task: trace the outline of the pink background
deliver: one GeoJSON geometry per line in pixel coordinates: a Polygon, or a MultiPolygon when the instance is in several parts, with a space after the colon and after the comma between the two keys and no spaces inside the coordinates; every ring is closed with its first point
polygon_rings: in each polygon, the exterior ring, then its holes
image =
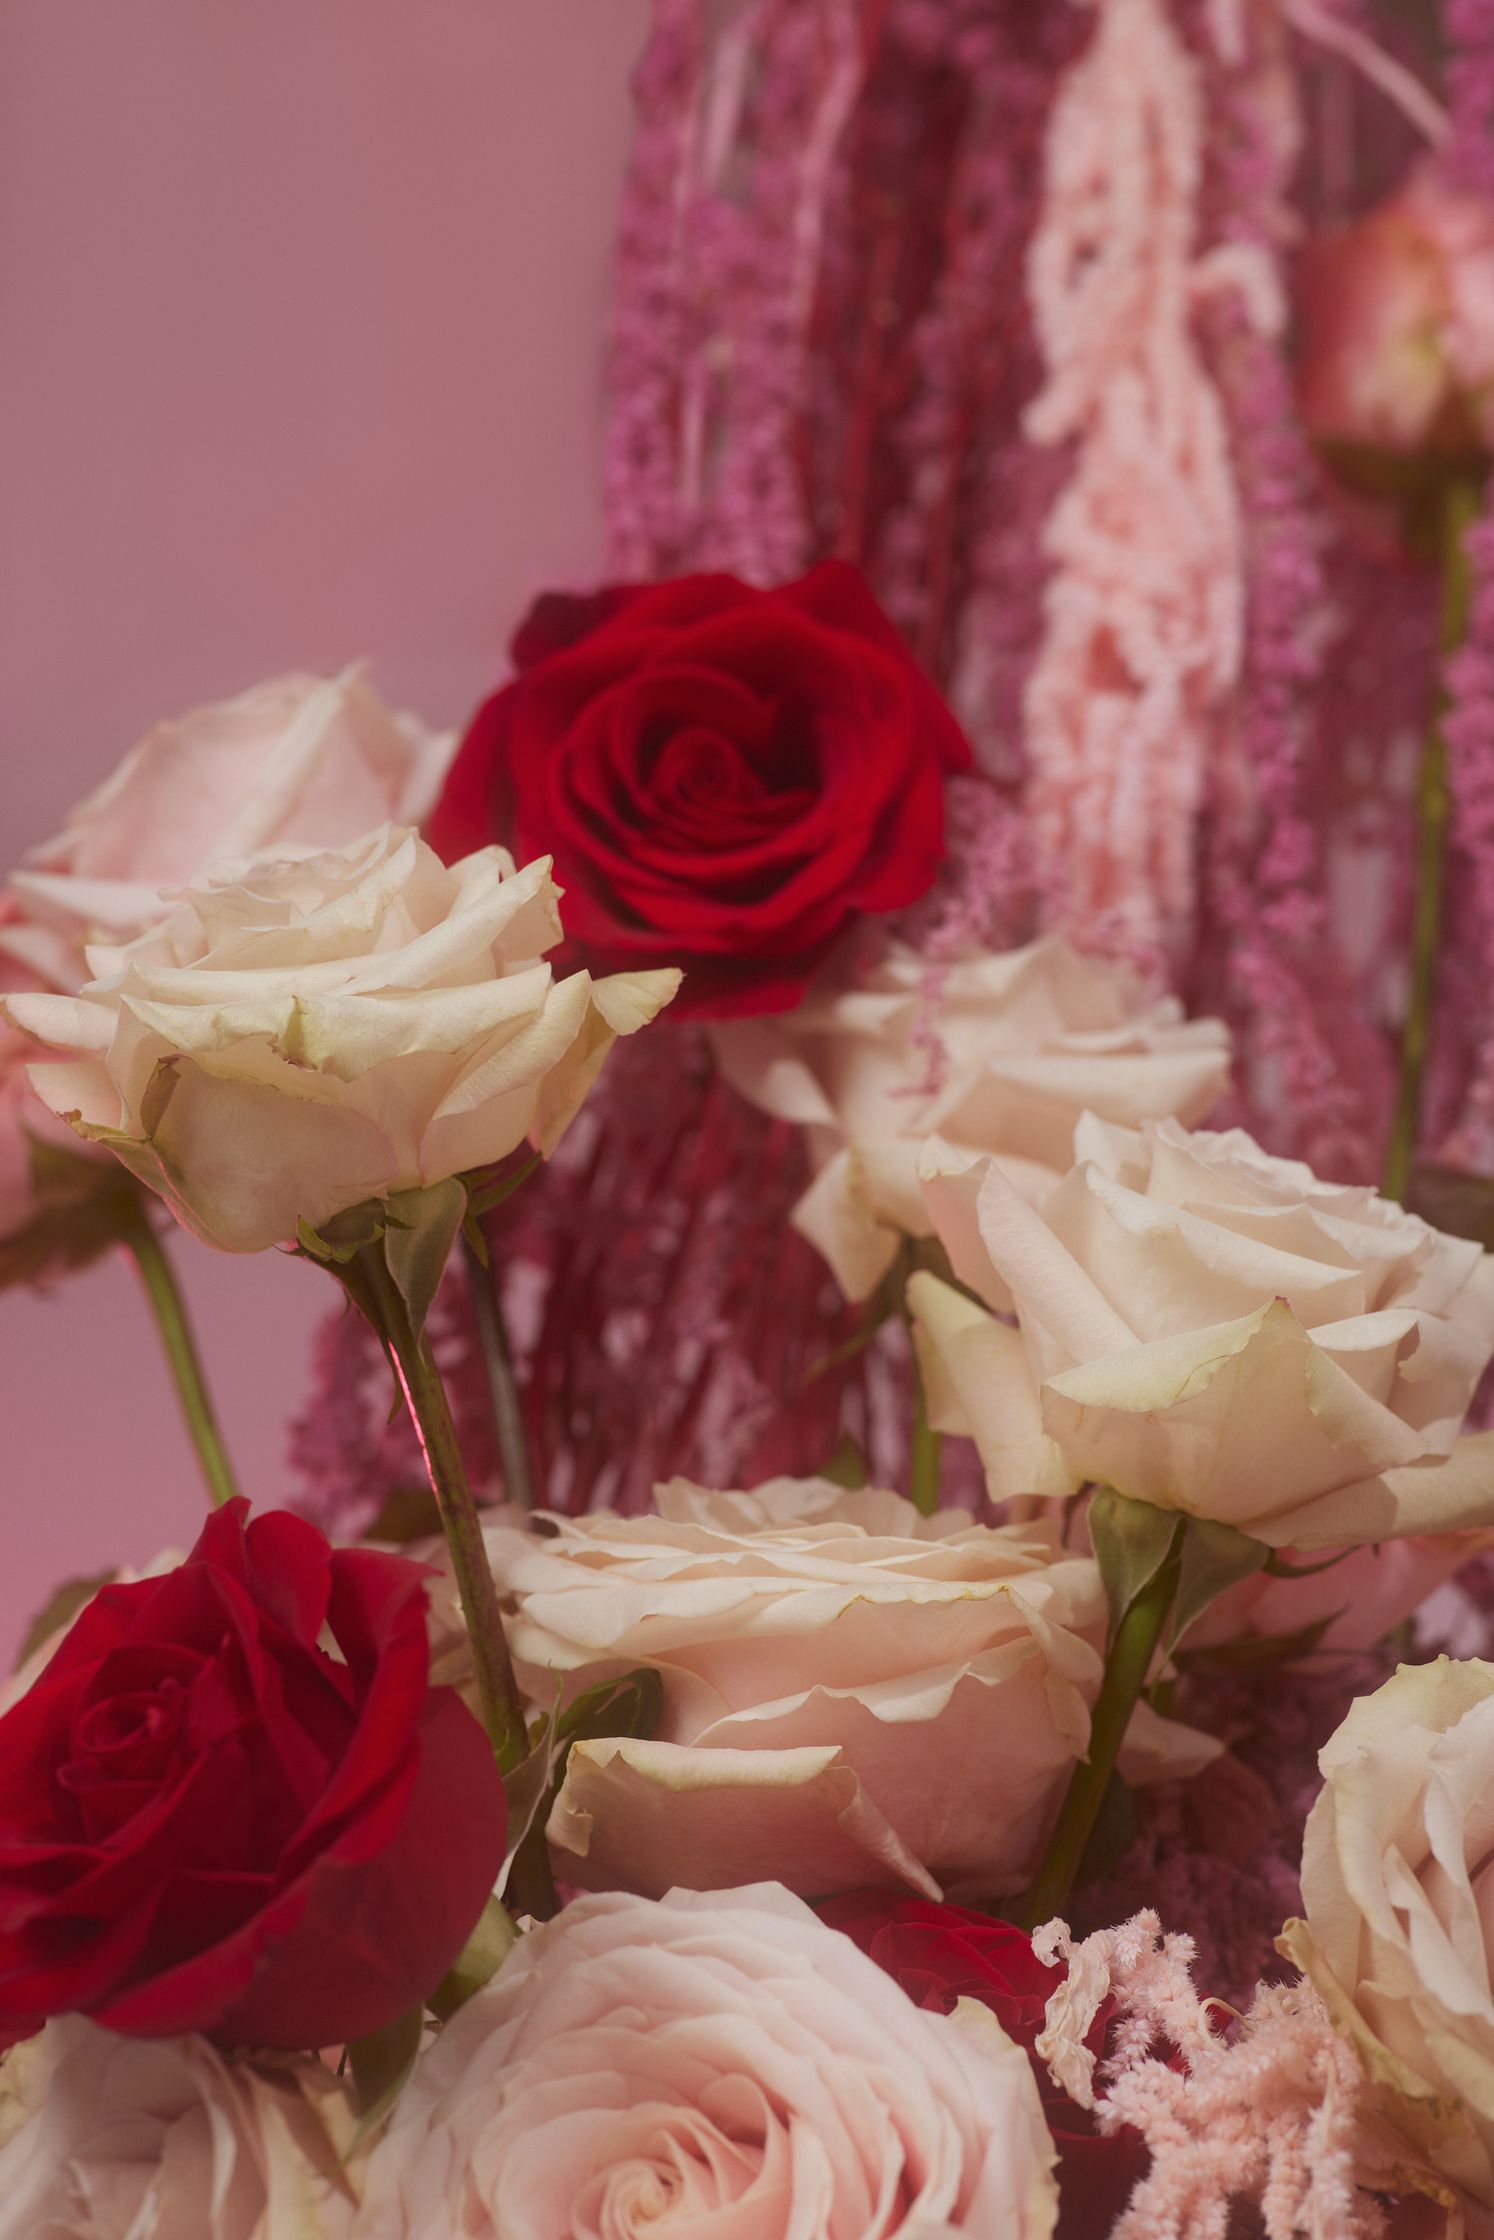
{"type": "MultiPolygon", "coordinates": [[[[155,718],[293,666],[329,670],[366,651],[387,695],[439,722],[458,721],[492,672],[509,625],[534,587],[593,577],[600,549],[598,448],[609,246],[628,131],[627,77],[645,31],[647,0],[258,0],[236,7],[197,0],[14,0],[0,15],[0,454],[5,782],[0,794],[0,868],[45,834],[155,718]]],[[[111,1262],[54,1292],[0,1295],[5,1522],[0,1563],[0,1667],[54,1581],[192,1538],[203,1500],[134,1278],[111,1262]]],[[[285,1417],[303,1396],[307,1335],[333,1291],[311,1268],[270,1255],[230,1261],[179,1237],[176,1252],[234,1455],[257,1503],[280,1497],[285,1417]]]]}

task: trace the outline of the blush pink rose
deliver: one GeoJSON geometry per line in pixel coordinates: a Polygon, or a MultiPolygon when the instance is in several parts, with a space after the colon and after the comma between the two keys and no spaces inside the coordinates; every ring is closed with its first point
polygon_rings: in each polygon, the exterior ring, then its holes
{"type": "Polygon", "coordinates": [[[90,977],[83,954],[87,942],[128,942],[166,913],[160,890],[185,886],[204,872],[276,847],[338,848],[385,823],[418,824],[435,798],[454,747],[454,735],[433,733],[412,716],[391,712],[378,697],[360,665],[334,677],[284,676],[160,724],[129,752],[103,785],[76,806],[60,834],[35,848],[11,881],[12,922],[0,926],[0,947],[56,987],[72,991],[90,977]]]}
{"type": "MultiPolygon", "coordinates": [[[[1260,1572],[1228,1589],[1189,1630],[1186,1643],[1190,1650],[1245,1640],[1283,1640],[1312,1632],[1304,1647],[1318,1663],[1325,1655],[1356,1654],[1384,1640],[1473,1557],[1494,1544],[1494,1532],[1477,1530],[1397,1539],[1343,1551],[1341,1560],[1301,1577],[1280,1578],[1260,1572]]],[[[1321,1564],[1330,1551],[1316,1550],[1309,1560],[1321,1564]]],[[[1289,1562],[1295,1551],[1282,1551],[1289,1562]]]]}
{"type": "MultiPolygon", "coordinates": [[[[493,1568],[514,1609],[509,1640],[537,1706],[642,1665],[660,1674],[664,1708],[654,1736],[578,1742],[548,1828],[559,1876],[570,1884],[661,1893],[677,1882],[710,1889],[769,1874],[809,1897],[875,1884],[982,1897],[1024,1886],[1076,1760],[1086,1751],[1105,1628],[1105,1600],[1093,1560],[1064,1554],[1049,1523],[993,1530],[954,1510],[927,1519],[890,1491],[779,1479],[749,1492],[708,1492],[679,1480],[657,1490],[657,1516],[548,1518],[549,1537],[489,1532],[493,1568]]],[[[1218,1746],[1143,1709],[1128,1735],[1127,1772],[1134,1778],[1195,1770],[1218,1746]]]]}
{"type": "Polygon", "coordinates": [[[1302,331],[1299,394],[1304,421],[1317,438],[1395,455],[1431,451],[1457,454],[1494,448],[1494,205],[1452,186],[1435,162],[1420,165],[1398,191],[1361,220],[1321,236],[1303,255],[1299,303],[1302,331]]]}
{"type": "Polygon", "coordinates": [[[1074,1129],[1085,1110],[1125,1124],[1170,1114],[1190,1123],[1203,1119],[1228,1080],[1231,1043],[1222,1021],[1184,1018],[1176,998],[1149,998],[1127,967],[1082,956],[1057,939],[1006,952],[975,955],[937,966],[897,943],[849,987],[819,986],[790,1013],[717,1025],[711,1036],[722,1070],[738,1091],[771,1115],[805,1127],[816,1176],[791,1218],[826,1259],[847,1298],[866,1298],[892,1266],[903,1238],[927,1238],[934,1230],[919,1180],[919,1152],[932,1135],[970,1156],[990,1153],[1025,1195],[1040,1199],[1072,1162],[1074,1129]]]}
{"type": "Polygon", "coordinates": [[[1029,2064],[986,2008],[965,2001],[952,2017],[925,2011],[853,1944],[780,1887],[767,1885],[706,1895],[677,1889],[660,1903],[621,1895],[585,1898],[524,1939],[491,1985],[463,2009],[421,2060],[364,2172],[355,2240],[732,2240],[1048,2240],[1055,2219],[1054,2154],[1029,2064]]]}

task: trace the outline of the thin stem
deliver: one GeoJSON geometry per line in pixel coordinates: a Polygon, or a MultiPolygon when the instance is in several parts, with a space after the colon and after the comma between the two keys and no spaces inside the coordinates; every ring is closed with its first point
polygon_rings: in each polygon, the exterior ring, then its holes
{"type": "Polygon", "coordinates": [[[167,1255],[143,1203],[138,1203],[123,1221],[120,1239],[139,1271],[165,1351],[185,1423],[197,1455],[212,1503],[219,1507],[234,1498],[239,1490],[210,1398],[183,1297],[167,1255]]]}
{"type": "MultiPolygon", "coordinates": [[[[1397,1096],[1381,1183],[1382,1195],[1403,1203],[1410,1184],[1420,1127],[1425,1071],[1434,1018],[1437,971],[1443,916],[1448,828],[1451,810],[1444,720],[1448,701],[1442,687],[1421,755],[1416,786],[1416,865],[1411,947],[1411,982],[1401,1042],[1397,1096]]],[[[1467,628],[1471,585],[1464,535],[1480,509],[1478,484],[1455,477],[1444,493],[1440,538],[1443,580],[1441,646],[1444,658],[1459,646],[1467,628]]]]}
{"type": "Polygon", "coordinates": [[[360,1249],[358,1265],[416,1431],[448,1545],[472,1647],[477,1687],[485,1724],[502,1768],[511,1771],[527,1749],[523,1707],[507,1646],[495,1583],[488,1563],[479,1520],[441,1377],[425,1335],[414,1337],[404,1302],[385,1263],[381,1239],[360,1249]]]}
{"type": "Polygon", "coordinates": [[[494,1278],[470,1243],[464,1239],[463,1250],[502,1466],[505,1497],[528,1512],[535,1507],[534,1478],[511,1351],[494,1278]]]}
{"type": "Polygon", "coordinates": [[[1166,1558],[1153,1578],[1129,1604],[1116,1629],[1093,1711],[1088,1758],[1075,1767],[1047,1852],[1024,1902],[1021,1919],[1031,1929],[1051,1919],[1066,1902],[1108,1788],[1130,1717],[1144,1686],[1176,1592],[1186,1520],[1179,1518],[1166,1558]]]}
{"type": "Polygon", "coordinates": [[[910,1456],[910,1493],[915,1507],[924,1516],[934,1515],[939,1508],[942,1452],[942,1436],[929,1422],[925,1392],[915,1356],[913,1373],[914,1381],[914,1417],[910,1456]]]}

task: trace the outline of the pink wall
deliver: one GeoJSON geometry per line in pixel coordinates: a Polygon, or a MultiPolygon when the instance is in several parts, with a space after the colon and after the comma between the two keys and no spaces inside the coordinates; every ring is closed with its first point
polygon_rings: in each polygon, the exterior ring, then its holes
{"type": "MultiPolygon", "coordinates": [[[[628,128],[626,78],[643,36],[648,0],[124,0],[14,0],[0,15],[0,598],[5,755],[0,802],[0,864],[48,832],[153,718],[291,666],[332,667],[366,651],[386,692],[438,721],[458,720],[491,671],[510,621],[536,585],[591,577],[599,554],[598,427],[609,244],[628,128]]],[[[4,1530],[0,1560],[0,1660],[54,1580],[192,1536],[202,1503],[149,1328],[127,1270],[111,1263],[47,1297],[0,1296],[4,1530]]],[[[285,1412],[301,1395],[306,1334],[330,1291],[310,1268],[273,1257],[231,1262],[180,1239],[178,1257],[245,1486],[263,1503],[278,1497],[285,1412]]]]}

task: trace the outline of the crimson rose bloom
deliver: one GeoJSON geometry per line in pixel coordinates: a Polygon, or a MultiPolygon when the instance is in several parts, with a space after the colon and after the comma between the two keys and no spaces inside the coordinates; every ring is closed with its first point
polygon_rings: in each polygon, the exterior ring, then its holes
{"type": "Polygon", "coordinates": [[[517,676],[477,711],[429,824],[430,841],[449,861],[498,838],[521,860],[553,855],[571,961],[607,971],[673,963],[687,974],[671,1015],[718,1017],[791,1008],[834,937],[859,913],[900,910],[928,890],[944,854],[944,775],[969,767],[971,749],[950,713],[853,567],[828,561],[795,583],[765,591],[720,574],[540,599],[511,643],[517,676]]]}
{"type": "Polygon", "coordinates": [[[429,1687],[423,1569],[372,1550],[334,1550],[311,1524],[284,1512],[248,1519],[239,1499],[212,1515],[186,1563],[165,1577],[103,1588],[85,1608],[33,1686],[0,1722],[0,2039],[26,2034],[57,2012],[82,2011],[115,2030],[145,2037],[200,2030],[228,2042],[301,2049],[352,2040],[394,2019],[434,1989],[476,1923],[504,1856],[504,1789],[483,1730],[451,1689],[429,1687]],[[325,1626],[342,1655],[318,1645],[325,1626]]]}
{"type": "MultiPolygon", "coordinates": [[[[1024,1931],[978,1911],[919,1899],[896,1899],[883,1892],[845,1893],[820,1904],[817,1910],[827,1923],[849,1935],[919,2006],[949,2014],[962,1996],[986,2005],[1012,2040],[1028,2050],[1048,2126],[1057,2147],[1060,2208],[1055,2240],[1105,2240],[1150,2160],[1140,2137],[1129,2128],[1109,2138],[1096,2132],[1092,2118],[1055,2083],[1034,2048],[1049,1997],[1063,1980],[1064,1969],[1039,1962],[1024,1931]]],[[[1102,2052],[1113,2003],[1106,2001],[1086,2042],[1097,2057],[1102,2052]]]]}

